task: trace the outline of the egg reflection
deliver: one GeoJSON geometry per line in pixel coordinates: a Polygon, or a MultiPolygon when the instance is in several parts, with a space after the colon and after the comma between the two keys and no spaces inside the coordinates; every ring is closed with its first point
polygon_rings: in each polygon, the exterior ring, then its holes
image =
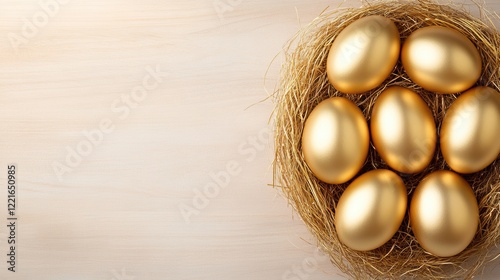
{"type": "Polygon", "coordinates": [[[432,173],[424,178],[415,190],[411,201],[410,210],[410,222],[412,230],[419,243],[424,249],[437,256],[446,257],[456,255],[465,249],[470,243],[474,237],[478,227],[479,221],[479,212],[477,202],[474,194],[470,186],[467,181],[455,173],[450,171],[441,170],[432,173]]]}
{"type": "Polygon", "coordinates": [[[311,170],[317,178],[325,182],[333,184],[338,184],[346,182],[356,175],[363,165],[367,157],[369,145],[369,133],[367,123],[360,109],[351,101],[345,98],[339,97],[333,97],[323,101],[315,107],[306,120],[302,136],[302,150],[305,161],[311,170]]]}
{"type": "Polygon", "coordinates": [[[401,58],[404,69],[412,81],[427,90],[447,94],[461,92],[468,89],[474,85],[480,77],[482,69],[482,61],[479,52],[472,42],[464,35],[454,29],[438,26],[430,26],[416,30],[407,38],[402,47],[401,58]]]}
{"type": "Polygon", "coordinates": [[[330,83],[338,90],[344,93],[351,94],[356,94],[365,92],[375,88],[381,84],[390,74],[394,68],[398,60],[400,52],[400,36],[397,28],[393,21],[385,17],[378,15],[372,15],[357,20],[352,23],[342,30],[333,43],[330,49],[327,60],[327,73],[330,83]]]}
{"type": "Polygon", "coordinates": [[[419,95],[409,89],[397,86],[387,88],[376,100],[372,113],[371,120],[371,134],[374,146],[379,154],[389,166],[400,172],[409,173],[416,173],[422,171],[429,164],[433,157],[436,144],[436,128],[433,116],[431,111],[427,105],[419,95]]]}
{"type": "Polygon", "coordinates": [[[341,242],[354,250],[365,251],[376,249],[389,241],[398,230],[405,215],[407,204],[407,190],[401,178],[392,171],[383,169],[369,171],[356,179],[349,185],[340,198],[335,211],[335,224],[337,233],[341,242]]]}

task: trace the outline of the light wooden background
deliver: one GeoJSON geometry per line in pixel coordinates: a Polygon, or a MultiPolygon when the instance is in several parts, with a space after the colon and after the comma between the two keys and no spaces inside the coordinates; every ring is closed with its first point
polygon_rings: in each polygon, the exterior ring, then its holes
{"type": "MultiPolygon", "coordinates": [[[[335,8],[342,1],[324,0],[311,1],[301,0],[286,1],[206,0],[167,1],[153,0],[66,1],[0,0],[0,186],[0,279],[104,279],[108,280],[191,279],[342,279],[341,274],[315,249],[314,242],[298,217],[275,190],[271,188],[273,149],[268,122],[273,106],[271,101],[258,103],[274,90],[282,60],[279,54],[286,41],[328,6],[335,8]],[[16,163],[18,170],[18,260],[15,273],[7,272],[6,171],[9,163],[16,163]],[[149,71],[158,71],[157,80],[148,79],[149,71]],[[112,128],[97,133],[102,122],[112,128]],[[86,140],[85,130],[95,138],[92,144],[86,140]],[[144,81],[150,90],[140,93],[144,81]],[[44,8],[40,3],[58,3],[44,8]],[[207,191],[210,197],[200,196],[207,191]]],[[[500,278],[500,269],[488,268],[483,279],[500,278]]],[[[500,10],[498,2],[490,0],[485,5],[491,10],[500,10]]],[[[343,6],[359,6],[359,1],[347,1],[343,6]]]]}

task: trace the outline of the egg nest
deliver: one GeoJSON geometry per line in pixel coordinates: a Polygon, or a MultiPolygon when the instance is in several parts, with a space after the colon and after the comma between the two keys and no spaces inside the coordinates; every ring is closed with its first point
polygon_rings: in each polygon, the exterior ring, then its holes
{"type": "MultiPolygon", "coordinates": [[[[459,254],[451,257],[437,257],[425,251],[418,243],[412,232],[407,212],[400,228],[390,241],[375,250],[363,252],[350,249],[340,242],[334,225],[336,204],[346,188],[352,181],[338,185],[331,185],[318,180],[307,166],[302,153],[301,138],[306,119],[317,104],[330,97],[340,96],[350,99],[361,109],[368,122],[376,99],[386,87],[396,85],[408,88],[419,94],[431,109],[439,132],[442,121],[447,110],[460,94],[444,95],[426,91],[410,80],[399,61],[391,75],[382,85],[367,93],[355,95],[342,94],[329,83],[326,72],[326,63],[329,50],[338,33],[355,20],[371,15],[382,15],[394,21],[400,33],[402,42],[414,31],[423,27],[436,25],[448,27],[459,31],[473,42],[481,54],[483,65],[482,75],[475,86],[489,86],[499,91],[500,47],[500,36],[490,19],[497,17],[476,6],[482,13],[481,19],[471,16],[464,6],[441,5],[427,0],[408,2],[389,1],[366,3],[362,8],[345,8],[323,13],[294,37],[285,48],[285,60],[278,89],[274,95],[276,106],[274,113],[275,121],[275,141],[274,186],[279,188],[302,219],[310,231],[317,239],[319,247],[329,255],[331,262],[349,277],[360,279],[399,279],[403,278],[424,279],[435,279],[470,278],[481,273],[488,264],[500,258],[500,156],[485,169],[474,174],[462,175],[472,187],[478,202],[480,213],[480,223],[479,228],[471,244],[459,254]]],[[[431,164],[422,172],[410,175],[399,173],[406,185],[410,199],[415,188],[426,175],[438,170],[450,170],[443,158],[438,144],[431,164]]],[[[377,153],[371,143],[367,160],[358,175],[374,169],[390,169],[377,153]]]]}

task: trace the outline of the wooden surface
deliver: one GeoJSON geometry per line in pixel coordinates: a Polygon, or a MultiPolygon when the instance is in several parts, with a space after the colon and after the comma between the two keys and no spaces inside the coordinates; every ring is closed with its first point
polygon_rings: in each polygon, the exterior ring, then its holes
{"type": "MultiPolygon", "coordinates": [[[[0,160],[0,253],[0,279],[104,279],[108,280],[137,279],[342,279],[341,275],[316,248],[313,240],[298,217],[275,190],[267,186],[272,180],[273,147],[268,120],[273,108],[272,101],[258,103],[274,90],[282,60],[279,54],[287,40],[328,6],[335,8],[341,1],[274,1],[214,0],[198,1],[122,0],[96,1],[40,1],[59,4],[42,7],[38,1],[1,0],[0,13],[0,160]],[[7,165],[15,163],[17,168],[16,233],[16,273],[8,272],[7,190],[6,183],[7,165]]],[[[500,269],[488,268],[482,279],[499,279],[500,269]]],[[[485,5],[491,10],[500,11],[500,3],[490,0],[485,5]]],[[[348,2],[344,6],[359,6],[359,1],[348,2]]]]}

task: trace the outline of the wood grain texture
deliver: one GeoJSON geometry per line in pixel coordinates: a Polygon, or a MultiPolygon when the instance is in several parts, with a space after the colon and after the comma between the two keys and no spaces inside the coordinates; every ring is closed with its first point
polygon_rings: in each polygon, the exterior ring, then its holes
{"type": "MultiPolygon", "coordinates": [[[[0,11],[0,179],[5,182],[8,163],[16,163],[18,170],[18,219],[16,273],[7,272],[6,187],[2,182],[0,192],[0,279],[256,279],[342,279],[341,275],[315,248],[313,240],[298,217],[275,190],[271,188],[273,149],[268,122],[274,104],[269,101],[259,103],[275,88],[282,59],[279,54],[287,40],[328,6],[335,8],[342,1],[246,1],[242,0],[168,1],[153,0],[25,1],[2,0],[0,11]]],[[[498,279],[500,270],[486,269],[483,279],[498,279]]],[[[500,10],[500,4],[492,0],[485,4],[492,10],[500,10]]],[[[358,2],[343,4],[357,7],[358,2]]]]}

